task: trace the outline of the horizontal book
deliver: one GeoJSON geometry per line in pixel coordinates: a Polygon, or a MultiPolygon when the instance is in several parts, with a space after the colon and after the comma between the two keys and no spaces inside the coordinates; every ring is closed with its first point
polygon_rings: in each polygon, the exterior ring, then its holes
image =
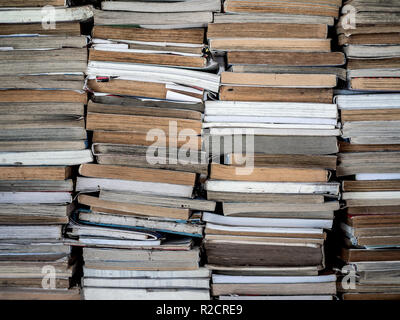
{"type": "Polygon", "coordinates": [[[160,261],[172,261],[176,260],[183,261],[199,261],[199,249],[200,248],[196,247],[190,250],[178,251],[138,250],[115,249],[93,248],[83,248],[83,256],[86,260],[109,261],[133,262],[146,261],[150,260],[155,262],[160,261]]]}
{"type": "Polygon", "coordinates": [[[250,284],[254,283],[265,284],[282,284],[293,283],[291,284],[300,283],[315,283],[336,282],[336,275],[312,276],[270,276],[272,277],[264,276],[239,276],[219,274],[215,274],[211,276],[213,284],[224,283],[250,284]]]}
{"type": "Polygon", "coordinates": [[[157,25],[158,26],[162,26],[163,29],[175,29],[180,27],[193,28],[206,27],[208,23],[213,22],[213,13],[209,11],[203,12],[168,12],[164,13],[144,12],[114,11],[100,10],[93,9],[96,25],[115,25],[119,26],[124,25],[131,25],[144,27],[157,25]]]}
{"type": "Polygon", "coordinates": [[[211,164],[210,179],[221,180],[248,181],[261,181],[280,182],[328,182],[328,171],[324,170],[310,169],[284,168],[276,168],[260,167],[254,168],[250,174],[240,174],[240,167],[228,166],[215,164],[211,164]]]}
{"type": "Polygon", "coordinates": [[[261,12],[263,13],[253,12],[235,12],[235,14],[218,13],[214,13],[214,23],[281,23],[310,24],[326,24],[330,26],[334,25],[334,18],[326,16],[304,15],[298,15],[283,13],[269,13],[261,12]]]}
{"type": "Polygon", "coordinates": [[[354,121],[352,122],[363,121],[400,121],[400,109],[366,109],[364,110],[341,110],[341,116],[342,122],[349,122],[354,121]]]}
{"type": "Polygon", "coordinates": [[[213,191],[207,191],[207,199],[210,200],[222,202],[238,202],[247,203],[258,202],[266,204],[267,203],[271,203],[308,204],[320,204],[324,203],[324,195],[311,195],[300,194],[302,195],[294,194],[283,194],[261,193],[247,193],[235,192],[213,191]]]}
{"type": "Polygon", "coordinates": [[[280,213],[298,212],[303,213],[308,212],[312,214],[318,214],[324,212],[330,212],[340,209],[339,202],[335,201],[329,201],[321,204],[315,203],[308,203],[310,204],[302,203],[275,203],[267,202],[269,203],[256,202],[252,203],[230,202],[223,202],[223,211],[224,215],[233,215],[242,214],[242,216],[253,216],[252,213],[275,213],[278,217],[280,213]]]}
{"type": "Polygon", "coordinates": [[[72,203],[72,197],[70,192],[29,192],[0,192],[0,203],[3,204],[55,204],[72,203]]]}
{"type": "Polygon", "coordinates": [[[3,115],[25,115],[29,116],[33,115],[40,116],[38,115],[49,116],[50,113],[53,117],[60,116],[84,116],[84,102],[80,103],[66,102],[46,102],[40,101],[38,102],[0,102],[0,113],[3,115]]]}
{"type": "MultiPolygon", "coordinates": [[[[389,77],[369,78],[361,78],[363,77],[352,78],[350,81],[350,88],[354,90],[377,91],[386,91],[391,92],[400,90],[400,78],[391,78],[389,74],[389,77]]],[[[394,74],[399,74],[395,70],[394,74]]]]}
{"type": "Polygon", "coordinates": [[[236,72],[241,73],[254,73],[269,74],[273,73],[280,74],[308,75],[328,75],[335,76],[339,79],[345,81],[347,78],[347,73],[346,69],[334,66],[308,66],[286,65],[281,66],[279,65],[255,64],[235,64],[228,68],[228,71],[236,72]]]}
{"type": "Polygon", "coordinates": [[[366,94],[344,95],[337,95],[334,100],[337,104],[339,109],[344,110],[384,109],[396,109],[400,108],[399,106],[400,94],[366,94]]]}
{"type": "MultiPolygon", "coordinates": [[[[2,11],[2,15],[0,19],[0,23],[9,24],[13,24],[26,23],[27,20],[31,23],[41,23],[46,20],[48,13],[46,10],[42,10],[42,8],[11,8],[11,9],[2,11]]],[[[61,22],[84,21],[88,20],[93,17],[93,7],[88,5],[86,6],[74,7],[70,8],[64,7],[55,8],[54,22],[57,23],[61,22]]],[[[27,6],[24,2],[20,2],[24,4],[21,6],[27,6]]]]}
{"type": "Polygon", "coordinates": [[[239,166],[245,165],[247,163],[252,163],[256,167],[265,167],[298,168],[314,168],[330,170],[336,170],[337,156],[328,156],[306,155],[282,155],[278,154],[274,155],[254,154],[253,156],[246,155],[238,153],[225,154],[224,164],[228,165],[239,166]],[[245,163],[243,163],[243,157],[245,157],[245,163]]]}
{"type": "Polygon", "coordinates": [[[400,45],[382,45],[378,46],[374,45],[348,45],[343,48],[345,53],[348,58],[357,58],[361,59],[372,58],[378,59],[383,58],[389,58],[400,57],[400,45]]]}
{"type": "Polygon", "coordinates": [[[256,86],[298,88],[332,88],[336,86],[337,80],[335,75],[326,75],[298,74],[256,73],[221,72],[221,84],[238,85],[251,85],[256,86]]]}
{"type": "MultiPolygon", "coordinates": [[[[87,73],[90,81],[96,79],[96,76],[118,78],[114,80],[143,82],[143,78],[148,83],[168,84],[172,82],[178,85],[190,87],[207,90],[214,92],[218,92],[219,88],[219,83],[220,77],[214,74],[191,70],[176,68],[153,66],[141,65],[125,63],[124,64],[111,62],[89,61],[87,73]],[[123,69],[120,68],[123,65],[123,69]]],[[[193,92],[193,88],[192,90],[187,89],[187,92],[193,92]]],[[[108,82],[100,82],[104,84],[108,82]]],[[[170,85],[171,88],[175,87],[170,85]]]]}
{"type": "Polygon", "coordinates": [[[336,282],[332,281],[333,282],[316,283],[312,284],[308,283],[284,284],[278,283],[280,284],[212,284],[211,292],[213,296],[228,295],[279,295],[283,296],[290,295],[288,296],[297,295],[336,295],[336,282]]]}
{"type": "Polygon", "coordinates": [[[0,2],[0,7],[40,7],[46,5],[59,6],[63,7],[67,5],[65,0],[53,0],[49,1],[37,0],[30,0],[26,1],[16,0],[11,3],[4,1],[0,2]]]}
{"type": "Polygon", "coordinates": [[[81,92],[66,90],[45,90],[16,89],[12,90],[0,90],[0,103],[4,103],[8,102],[13,103],[51,103],[75,103],[86,104],[87,100],[87,94],[81,91],[81,92]]]}
{"type": "Polygon", "coordinates": [[[285,102],[257,102],[235,101],[206,101],[205,106],[205,116],[222,116],[226,117],[233,116],[251,116],[260,117],[283,118],[331,118],[336,119],[338,116],[337,106],[333,104],[313,103],[285,102]]]}
{"type": "MultiPolygon", "coordinates": [[[[170,109],[187,110],[196,111],[202,113],[204,110],[204,103],[188,103],[171,101],[155,100],[151,100],[137,99],[130,97],[114,96],[108,95],[96,96],[96,95],[91,98],[95,103],[102,104],[107,104],[117,106],[136,107],[157,108],[158,112],[162,113],[164,109],[170,109]]],[[[89,104],[90,107],[90,101],[89,104]]]]}
{"type": "Polygon", "coordinates": [[[87,149],[88,145],[86,140],[58,141],[41,140],[31,141],[32,140],[18,141],[8,140],[6,141],[0,141],[0,152],[34,152],[57,151],[75,151],[87,149]]]}
{"type": "MultiPolygon", "coordinates": [[[[322,229],[310,228],[296,228],[260,227],[227,226],[216,224],[207,223],[206,225],[205,232],[206,236],[210,235],[224,235],[249,236],[270,237],[274,237],[278,240],[273,243],[284,243],[282,239],[285,238],[289,238],[298,239],[299,242],[305,243],[304,239],[324,239],[325,237],[322,229]]],[[[223,243],[232,243],[232,241],[226,241],[223,243]]],[[[247,243],[246,241],[236,241],[238,242],[247,243]]]]}
{"type": "Polygon", "coordinates": [[[161,13],[170,12],[200,12],[204,11],[221,12],[221,0],[192,0],[190,1],[178,1],[167,3],[162,1],[151,3],[140,1],[134,1],[130,2],[122,1],[106,1],[102,2],[101,6],[102,10],[122,11],[145,12],[157,12],[161,13]]]}
{"type": "MultiPolygon", "coordinates": [[[[87,59],[87,49],[66,48],[53,50],[37,50],[33,51],[29,50],[18,50],[4,51],[0,52],[0,56],[3,60],[0,64],[1,68],[0,75],[33,74],[42,74],[39,79],[46,80],[46,73],[55,73],[64,74],[83,73],[86,71],[87,59]]],[[[82,76],[80,80],[84,80],[82,76]]]]}
{"type": "Polygon", "coordinates": [[[95,25],[93,28],[92,34],[94,38],[114,40],[142,42],[148,42],[155,43],[153,42],[165,43],[167,42],[172,43],[193,44],[202,45],[204,40],[205,30],[202,28],[178,29],[151,29],[141,28],[133,26],[129,27],[95,25]]]}
{"type": "MultiPolygon", "coordinates": [[[[311,154],[318,155],[329,155],[338,152],[337,138],[333,136],[280,136],[254,135],[254,149],[252,145],[251,147],[255,154],[274,155],[307,155],[311,154]]],[[[205,135],[204,138],[204,145],[206,151],[212,150],[212,155],[221,154],[242,153],[242,154],[246,153],[247,147],[246,137],[244,136],[245,132],[239,131],[243,136],[215,136],[205,135]],[[238,147],[239,146],[234,147],[234,139],[239,142],[242,138],[242,148],[238,147]]]]}
{"type": "Polygon", "coordinates": [[[6,24],[2,23],[0,25],[0,35],[10,35],[25,34],[29,34],[38,35],[36,34],[45,35],[53,35],[76,36],[81,36],[81,31],[80,24],[77,20],[77,22],[57,22],[57,29],[44,29],[41,22],[31,23],[6,24]]]}
{"type": "Polygon", "coordinates": [[[156,271],[134,270],[109,270],[95,269],[84,267],[84,272],[85,276],[95,278],[145,278],[150,279],[165,278],[172,279],[177,278],[181,279],[190,278],[210,278],[211,274],[211,271],[205,268],[200,268],[196,270],[187,270],[165,271],[156,271]]]}
{"type": "Polygon", "coordinates": [[[96,224],[120,226],[130,226],[142,229],[147,229],[147,230],[188,236],[193,237],[202,237],[203,226],[199,225],[187,223],[182,223],[174,221],[159,220],[143,218],[127,215],[120,215],[122,214],[115,215],[103,213],[80,213],[79,218],[82,221],[96,224]]]}
{"type": "Polygon", "coordinates": [[[210,49],[214,51],[272,51],[295,52],[331,52],[331,39],[311,39],[281,38],[264,38],[260,39],[254,38],[243,39],[237,38],[231,39],[210,39],[209,41],[210,49]]]}
{"type": "Polygon", "coordinates": [[[0,215],[7,216],[11,216],[18,217],[26,215],[49,217],[55,216],[58,217],[64,217],[68,216],[74,209],[74,204],[25,204],[0,204],[0,215]]]}
{"type": "Polygon", "coordinates": [[[90,150],[80,150],[78,151],[65,151],[43,152],[22,152],[0,153],[0,162],[4,165],[16,165],[31,166],[46,165],[63,166],[78,165],[84,163],[88,163],[93,161],[93,157],[90,150]]]}
{"type": "Polygon", "coordinates": [[[164,207],[153,205],[144,204],[136,203],[122,203],[114,201],[110,201],[99,199],[99,198],[81,194],[78,198],[79,203],[87,206],[107,209],[120,212],[126,215],[151,216],[161,217],[173,219],[186,220],[190,218],[191,214],[190,210],[185,208],[178,208],[164,207]]]}
{"type": "Polygon", "coordinates": [[[236,226],[265,227],[278,227],[287,228],[291,227],[296,228],[305,228],[330,229],[332,226],[332,220],[300,219],[283,219],[263,218],[241,217],[229,217],[215,214],[207,212],[204,212],[202,216],[202,220],[208,222],[212,224],[216,224],[236,226]]]}
{"type": "Polygon", "coordinates": [[[276,267],[291,267],[314,266],[321,266],[323,262],[322,246],[318,245],[305,245],[270,243],[263,244],[259,243],[237,243],[205,240],[205,248],[207,253],[208,263],[225,266],[253,266],[276,267]]]}
{"type": "Polygon", "coordinates": [[[45,191],[54,192],[73,192],[73,179],[68,179],[66,180],[6,180],[0,180],[0,191],[9,192],[7,191],[22,192],[47,192],[45,191]]]}
{"type": "Polygon", "coordinates": [[[0,226],[0,239],[4,240],[13,239],[58,239],[62,238],[62,226],[0,226]]]}
{"type": "Polygon", "coordinates": [[[188,120],[172,118],[168,118],[149,116],[123,115],[116,114],[96,113],[88,113],[86,121],[86,129],[92,131],[97,130],[142,132],[147,133],[152,129],[159,129],[169,133],[171,123],[175,123],[178,132],[185,129],[190,129],[194,131],[194,133],[201,134],[201,122],[196,120],[188,120]]]}
{"type": "Polygon", "coordinates": [[[25,37],[22,36],[18,37],[0,37],[0,48],[3,50],[16,50],[37,49],[35,50],[44,49],[49,49],[72,48],[84,48],[87,44],[87,40],[86,36],[53,36],[49,37],[47,36],[27,36],[25,37]]]}
{"type": "Polygon", "coordinates": [[[192,187],[195,183],[196,175],[193,173],[179,172],[164,170],[141,168],[103,165],[93,164],[85,164],[80,166],[79,171],[82,176],[100,178],[130,180],[152,182],[169,183],[187,185],[192,187]]]}
{"type": "Polygon", "coordinates": [[[112,299],[125,300],[166,300],[164,299],[173,300],[210,300],[209,290],[203,289],[202,290],[196,289],[140,289],[118,288],[99,288],[85,287],[83,290],[83,295],[86,300],[108,300],[112,299]]]}
{"type": "Polygon", "coordinates": [[[339,183],[293,183],[285,182],[279,183],[238,181],[211,180],[208,180],[205,185],[205,189],[208,191],[239,192],[246,193],[261,193],[292,194],[327,194],[335,196],[339,194],[339,183]]]}
{"type": "Polygon", "coordinates": [[[327,37],[327,25],[321,24],[295,24],[287,23],[283,24],[277,23],[248,23],[212,23],[208,25],[207,36],[208,39],[246,38],[261,38],[259,39],[268,38],[322,38],[322,39],[327,37]]]}
{"type": "Polygon", "coordinates": [[[255,1],[229,0],[224,2],[224,8],[225,12],[230,13],[242,12],[273,13],[293,14],[302,15],[307,15],[326,16],[338,18],[339,14],[339,8],[341,5],[341,1],[336,0],[307,3],[295,1],[290,2],[284,1],[265,2],[255,1]]]}
{"type": "Polygon", "coordinates": [[[342,190],[345,192],[352,192],[375,191],[400,191],[400,179],[398,180],[370,180],[348,181],[342,181],[342,190]]]}
{"type": "Polygon", "coordinates": [[[76,190],[82,192],[97,192],[101,190],[128,191],[155,195],[157,194],[169,196],[184,197],[191,198],[193,190],[193,185],[184,185],[168,183],[142,181],[128,180],[115,179],[97,178],[90,178],[78,177],[76,184],[76,190]]]}
{"type": "Polygon", "coordinates": [[[333,93],[331,89],[300,88],[285,88],[240,86],[222,85],[220,91],[220,99],[226,101],[241,101],[264,102],[293,102],[316,103],[323,103],[327,104],[332,103],[333,93]]]}
{"type": "Polygon", "coordinates": [[[133,278],[125,279],[94,278],[90,278],[85,276],[83,280],[83,286],[86,287],[113,288],[155,288],[166,289],[171,288],[178,289],[176,288],[189,289],[207,289],[210,287],[210,283],[209,278],[199,279],[185,278],[187,279],[169,279],[167,278],[153,279],[133,278]]]}
{"type": "Polygon", "coordinates": [[[216,202],[212,201],[200,199],[194,199],[175,197],[163,196],[157,195],[157,196],[138,193],[117,191],[105,190],[101,190],[99,197],[102,200],[119,202],[130,203],[135,203],[152,205],[164,207],[174,207],[185,208],[193,210],[206,211],[214,211],[216,206],[216,202]]]}
{"type": "Polygon", "coordinates": [[[44,167],[40,167],[35,166],[31,167],[10,167],[4,166],[0,168],[0,180],[63,180],[71,178],[72,172],[72,168],[64,166],[44,167]]]}
{"type": "Polygon", "coordinates": [[[195,69],[202,69],[211,68],[211,64],[216,65],[205,57],[199,56],[179,55],[178,52],[169,54],[161,52],[160,53],[154,52],[143,52],[133,49],[121,49],[119,50],[96,48],[89,51],[89,59],[92,61],[104,61],[122,63],[129,63],[151,65],[167,66],[184,68],[195,69]]]}
{"type": "Polygon", "coordinates": [[[339,165],[337,169],[337,176],[348,176],[356,174],[365,173],[398,173],[398,152],[351,152],[347,153],[339,153],[338,156],[339,165]]]}

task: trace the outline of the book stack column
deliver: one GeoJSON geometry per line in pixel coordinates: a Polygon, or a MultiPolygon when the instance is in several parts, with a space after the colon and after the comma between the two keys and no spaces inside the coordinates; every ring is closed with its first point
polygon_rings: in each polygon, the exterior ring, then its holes
{"type": "Polygon", "coordinates": [[[338,23],[339,41],[348,58],[347,71],[347,86],[345,90],[341,90],[335,98],[340,109],[343,126],[343,140],[340,145],[338,175],[342,181],[343,197],[345,208],[337,217],[337,235],[341,245],[337,252],[338,266],[343,275],[338,283],[338,290],[343,300],[355,300],[374,299],[385,300],[400,299],[400,284],[398,277],[400,270],[400,153],[400,93],[400,74],[399,70],[400,44],[398,37],[399,27],[400,4],[396,1],[347,1],[346,13],[338,23]]]}
{"type": "Polygon", "coordinates": [[[324,1],[307,4],[296,1],[238,1],[228,0],[224,2],[225,14],[215,14],[214,23],[209,24],[207,36],[211,52],[226,53],[226,71],[221,73],[221,83],[218,101],[206,101],[204,127],[208,147],[212,155],[211,171],[205,187],[208,199],[219,203],[217,213],[204,213],[207,266],[212,272],[212,295],[221,299],[301,299],[330,300],[336,293],[336,277],[332,271],[326,270],[324,246],[327,232],[332,226],[334,211],[339,209],[339,183],[330,180],[336,169],[337,138],[340,134],[337,105],[333,103],[333,90],[339,79],[345,79],[345,71],[339,67],[345,63],[343,53],[331,51],[331,41],[328,37],[328,26],[333,24],[339,13],[340,1],[324,1]]]}
{"type": "Polygon", "coordinates": [[[75,216],[75,221],[70,224],[69,233],[83,248],[84,269],[83,288],[84,299],[210,299],[209,288],[210,271],[200,267],[200,246],[203,235],[203,226],[200,218],[203,211],[214,211],[216,203],[201,198],[201,183],[207,175],[208,158],[202,147],[202,119],[204,111],[204,100],[216,95],[219,88],[218,64],[214,62],[204,43],[206,25],[212,18],[212,10],[220,10],[220,1],[187,1],[177,3],[105,1],[101,3],[102,10],[95,10],[92,46],[89,51],[87,87],[91,94],[87,116],[87,129],[93,132],[92,149],[98,163],[82,165],[76,187],[80,194],[78,200],[82,207],[75,216]]]}
{"type": "Polygon", "coordinates": [[[87,148],[84,114],[84,106],[87,101],[87,94],[83,91],[85,70],[87,65],[86,36],[81,35],[80,22],[90,19],[92,15],[91,7],[68,8],[63,1],[51,1],[52,8],[40,8],[50,1],[1,1],[0,6],[0,64],[0,272],[0,299],[80,299],[79,289],[74,288],[73,274],[76,261],[69,242],[65,240],[63,227],[68,223],[70,213],[73,209],[74,166],[92,161],[92,153],[87,148]]]}

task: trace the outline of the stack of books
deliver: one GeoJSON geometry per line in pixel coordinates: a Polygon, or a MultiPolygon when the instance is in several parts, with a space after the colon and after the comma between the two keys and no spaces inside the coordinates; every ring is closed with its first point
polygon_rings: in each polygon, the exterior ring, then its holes
{"type": "Polygon", "coordinates": [[[342,45],[348,58],[348,63],[347,67],[348,87],[355,90],[382,91],[400,91],[400,41],[397,35],[400,30],[399,22],[400,14],[400,3],[396,1],[362,0],[345,1],[346,6],[343,14],[337,26],[337,31],[339,35],[339,45],[342,45]]]}
{"type": "Polygon", "coordinates": [[[400,299],[400,284],[397,280],[400,266],[400,222],[399,218],[400,208],[400,141],[399,94],[353,94],[351,95],[340,95],[336,97],[341,113],[344,140],[340,145],[339,163],[337,173],[342,180],[343,198],[346,204],[345,208],[338,218],[338,228],[342,237],[342,249],[338,254],[342,264],[346,264],[346,268],[343,273],[346,278],[353,276],[353,286],[343,282],[338,282],[338,290],[343,293],[343,299],[400,299]]]}
{"type": "Polygon", "coordinates": [[[214,70],[219,66],[212,58],[204,43],[205,27],[211,20],[213,10],[220,10],[220,0],[202,1],[197,1],[170,2],[130,2],[108,1],[102,2],[102,11],[96,10],[95,15],[93,34],[93,44],[89,54],[88,83],[89,90],[98,96],[105,93],[146,98],[193,102],[201,102],[205,95],[214,95],[218,92],[219,76],[201,71],[214,70]]]}
{"type": "Polygon", "coordinates": [[[347,85],[345,90],[338,90],[335,100],[340,110],[343,130],[338,159],[337,175],[342,181],[344,208],[337,216],[338,269],[341,275],[337,286],[340,296],[346,300],[381,299],[400,299],[400,284],[398,280],[400,261],[399,239],[400,235],[399,215],[400,211],[400,112],[400,95],[395,92],[400,90],[399,71],[400,42],[395,35],[399,30],[400,4],[396,1],[373,1],[355,0],[345,2],[343,13],[337,25],[339,40],[347,57],[347,85]]]}
{"type": "Polygon", "coordinates": [[[207,271],[199,269],[199,243],[204,232],[199,218],[202,211],[215,210],[215,202],[193,199],[197,191],[196,184],[200,174],[207,173],[207,160],[197,141],[192,144],[189,157],[181,156],[181,150],[173,142],[173,136],[164,137],[160,142],[168,142],[168,146],[149,146],[146,137],[152,129],[168,133],[169,121],[174,122],[179,131],[191,128],[196,134],[200,134],[201,120],[186,120],[184,115],[202,115],[198,110],[203,104],[180,104],[163,101],[140,101],[129,97],[97,97],[95,102],[90,102],[88,106],[87,128],[94,133],[93,151],[98,164],[85,164],[80,167],[76,188],[79,193],[78,202],[87,208],[79,210],[74,223],[70,225],[69,236],[77,238],[78,245],[85,246],[83,256],[85,263],[83,289],[84,299],[209,299],[209,278],[207,271]],[[173,119],[166,116],[170,112],[176,115],[173,119]],[[110,100],[113,104],[105,104],[110,100]]]}
{"type": "Polygon", "coordinates": [[[49,21],[51,26],[44,23],[47,12],[39,6],[47,5],[48,1],[12,1],[0,4],[0,54],[1,58],[0,79],[0,236],[0,276],[1,282],[0,295],[1,299],[80,299],[79,289],[68,290],[73,284],[71,278],[77,261],[69,243],[63,238],[63,226],[67,224],[69,214],[73,211],[74,171],[73,166],[93,161],[91,151],[87,149],[85,125],[83,118],[87,96],[83,89],[86,64],[86,37],[81,35],[80,22],[89,19],[92,15],[90,7],[66,8],[63,1],[53,1],[53,20],[49,21]],[[23,7],[30,5],[40,7],[30,8],[23,7]]]}
{"type": "Polygon", "coordinates": [[[210,271],[200,267],[200,246],[203,233],[203,225],[200,219],[202,211],[215,211],[216,202],[199,199],[201,181],[207,175],[208,158],[202,147],[202,119],[204,111],[203,100],[218,94],[220,77],[214,73],[219,65],[213,60],[204,43],[205,25],[211,20],[213,10],[220,10],[220,1],[184,1],[179,3],[102,1],[102,11],[95,11],[92,46],[89,52],[87,87],[93,94],[87,109],[87,129],[93,132],[92,150],[98,163],[82,165],[79,170],[80,176],[77,181],[78,201],[84,208],[78,211],[68,232],[83,248],[84,270],[83,289],[84,299],[210,299],[209,288],[210,271]]]}
{"type": "Polygon", "coordinates": [[[296,2],[232,1],[224,2],[225,14],[215,14],[214,23],[209,24],[207,35],[211,52],[220,56],[226,52],[227,68],[222,74],[219,101],[206,101],[203,127],[208,148],[213,160],[205,187],[208,199],[222,203],[217,213],[203,213],[203,219],[206,223],[205,240],[208,267],[212,272],[212,295],[224,299],[331,299],[336,292],[336,276],[325,272],[324,246],[327,230],[331,230],[334,211],[339,209],[339,184],[330,179],[336,168],[337,138],[340,134],[337,105],[333,103],[333,90],[339,78],[345,80],[345,71],[339,67],[345,63],[344,53],[331,52],[331,40],[327,38],[328,28],[338,16],[340,1],[324,1],[308,4],[296,2]]]}

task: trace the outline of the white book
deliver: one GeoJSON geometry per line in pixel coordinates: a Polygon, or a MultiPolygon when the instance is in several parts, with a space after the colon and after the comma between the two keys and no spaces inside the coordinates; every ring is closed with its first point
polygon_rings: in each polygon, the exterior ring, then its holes
{"type": "Polygon", "coordinates": [[[338,115],[337,104],[305,103],[268,102],[250,102],[228,101],[205,101],[205,116],[242,116],[265,117],[281,117],[288,118],[286,117],[307,118],[324,118],[337,119],[338,115]]]}
{"type": "Polygon", "coordinates": [[[57,225],[47,226],[43,225],[39,226],[0,226],[0,239],[58,239],[62,238],[62,226],[55,226],[57,225]]]}
{"type": "Polygon", "coordinates": [[[165,278],[181,278],[179,279],[188,278],[209,278],[211,275],[211,271],[206,268],[200,268],[196,270],[156,271],[129,270],[120,270],[94,269],[88,268],[84,266],[83,271],[85,277],[98,278],[144,278],[148,279],[165,278]]]}
{"type": "Polygon", "coordinates": [[[327,125],[331,126],[336,127],[337,123],[337,118],[313,118],[285,117],[275,117],[263,116],[229,115],[206,115],[204,118],[205,125],[208,125],[208,123],[230,123],[228,124],[242,123],[263,124],[267,123],[276,124],[298,124],[321,125],[327,125]]]}
{"type": "MultiPolygon", "coordinates": [[[[252,131],[250,132],[255,135],[274,136],[341,136],[341,130],[337,129],[275,129],[253,128],[247,129],[252,131]]],[[[210,128],[210,135],[217,135],[215,136],[241,134],[240,129],[242,128],[210,128]],[[239,129],[239,131],[235,129],[239,129]]]]}
{"type": "Polygon", "coordinates": [[[201,289],[137,289],[115,288],[103,288],[83,287],[83,295],[85,300],[210,300],[210,295],[209,290],[201,289]]]}
{"type": "Polygon", "coordinates": [[[239,300],[248,301],[254,300],[275,301],[281,300],[286,301],[329,301],[333,300],[333,296],[327,295],[314,295],[310,296],[310,295],[288,296],[258,296],[260,295],[254,296],[244,296],[232,295],[230,296],[218,296],[219,300],[224,300],[224,301],[228,300],[241,301],[239,300]]]}
{"type": "Polygon", "coordinates": [[[175,288],[173,289],[180,288],[209,289],[209,285],[210,281],[209,278],[182,278],[184,279],[174,278],[170,279],[166,278],[152,279],[130,278],[124,278],[120,279],[116,278],[91,278],[83,277],[83,287],[96,287],[119,288],[158,288],[162,289],[175,288]]]}
{"type": "Polygon", "coordinates": [[[232,123],[226,122],[210,122],[206,123],[202,123],[202,128],[242,128],[265,129],[274,129],[274,130],[278,129],[293,130],[293,129],[298,130],[333,130],[337,127],[335,125],[315,124],[279,124],[263,123],[259,123],[251,122],[253,123],[237,122],[232,123]]]}
{"type": "Polygon", "coordinates": [[[346,110],[351,110],[374,109],[396,109],[400,108],[400,94],[358,94],[354,95],[341,95],[335,96],[334,101],[338,104],[339,109],[346,110]]]}
{"type": "Polygon", "coordinates": [[[347,73],[347,77],[348,79],[352,78],[363,77],[376,77],[374,78],[383,77],[399,77],[400,75],[400,69],[398,68],[394,68],[392,69],[366,69],[348,70],[347,73]]]}
{"type": "Polygon", "coordinates": [[[202,220],[214,224],[218,224],[232,226],[239,226],[262,227],[266,227],[305,228],[332,229],[332,220],[305,219],[293,219],[271,218],[258,218],[236,217],[232,217],[219,215],[208,212],[204,212],[202,216],[202,220]]]}
{"type": "Polygon", "coordinates": [[[271,182],[259,182],[237,181],[215,180],[208,180],[205,185],[205,189],[208,191],[223,192],[250,193],[261,193],[284,194],[324,194],[339,195],[339,183],[302,183],[280,182],[273,183],[271,182]]]}
{"type": "Polygon", "coordinates": [[[127,191],[148,194],[161,195],[179,197],[192,198],[193,186],[182,185],[163,183],[150,182],[126,180],[95,178],[91,178],[77,177],[76,191],[81,192],[96,192],[102,190],[127,191]]]}
{"type": "Polygon", "coordinates": [[[379,200],[388,199],[400,199],[400,191],[384,191],[380,192],[344,192],[342,196],[343,200],[362,200],[367,199],[365,200],[375,199],[379,200]]]}
{"type": "Polygon", "coordinates": [[[389,58],[400,57],[400,45],[349,45],[344,47],[344,52],[348,58],[373,58],[378,59],[389,58]]]}
{"type": "Polygon", "coordinates": [[[6,8],[0,11],[0,23],[5,24],[10,23],[14,24],[21,23],[38,23],[47,22],[50,16],[55,23],[60,22],[85,21],[93,17],[93,10],[92,6],[88,6],[74,7],[69,8],[59,7],[52,7],[51,11],[40,8],[6,8]]]}
{"type": "Polygon", "coordinates": [[[164,230],[176,233],[182,233],[186,235],[198,235],[202,234],[203,228],[201,225],[186,223],[178,223],[174,221],[151,220],[145,218],[141,218],[129,215],[116,215],[96,213],[80,213],[80,220],[100,224],[112,225],[125,226],[131,226],[147,228],[149,229],[164,230]]]}
{"type": "Polygon", "coordinates": [[[284,284],[307,283],[317,283],[336,282],[336,275],[318,276],[237,276],[214,274],[212,276],[212,282],[216,284],[228,283],[233,284],[284,284]]]}
{"type": "Polygon", "coordinates": [[[90,61],[89,60],[87,72],[89,79],[94,79],[98,76],[104,76],[117,77],[123,80],[131,80],[138,81],[155,82],[173,84],[178,84],[195,87],[203,88],[218,93],[220,81],[220,76],[214,74],[198,71],[176,68],[156,66],[150,66],[137,64],[91,61],[90,61]]]}
{"type": "Polygon", "coordinates": [[[82,244],[86,245],[107,246],[112,246],[137,247],[137,246],[144,247],[148,247],[146,246],[152,247],[161,245],[161,240],[122,240],[116,239],[96,238],[92,238],[85,236],[80,236],[78,241],[82,244]]]}
{"type": "MultiPolygon", "coordinates": [[[[206,228],[211,230],[230,231],[238,232],[255,233],[263,233],[294,234],[304,234],[317,235],[323,233],[323,229],[309,228],[286,228],[258,227],[254,227],[232,226],[227,226],[215,224],[207,223],[206,228]]],[[[290,245],[296,245],[295,243],[290,245]]]]}
{"type": "Polygon", "coordinates": [[[355,180],[359,181],[380,180],[400,180],[400,173],[363,173],[359,174],[356,174],[355,176],[355,180]]]}
{"type": "Polygon", "coordinates": [[[65,166],[76,165],[93,162],[93,156],[91,150],[79,150],[75,151],[63,151],[41,152],[0,152],[0,163],[3,165],[18,165],[29,166],[44,165],[65,166]]]}
{"type": "Polygon", "coordinates": [[[72,203],[72,198],[71,193],[67,192],[0,192],[0,204],[6,203],[13,204],[53,204],[72,203]]]}
{"type": "Polygon", "coordinates": [[[221,11],[221,0],[189,0],[185,1],[166,2],[162,1],[160,2],[119,1],[102,1],[101,6],[102,10],[124,11],[164,13],[169,12],[200,12],[204,11],[219,12],[221,11]]]}

